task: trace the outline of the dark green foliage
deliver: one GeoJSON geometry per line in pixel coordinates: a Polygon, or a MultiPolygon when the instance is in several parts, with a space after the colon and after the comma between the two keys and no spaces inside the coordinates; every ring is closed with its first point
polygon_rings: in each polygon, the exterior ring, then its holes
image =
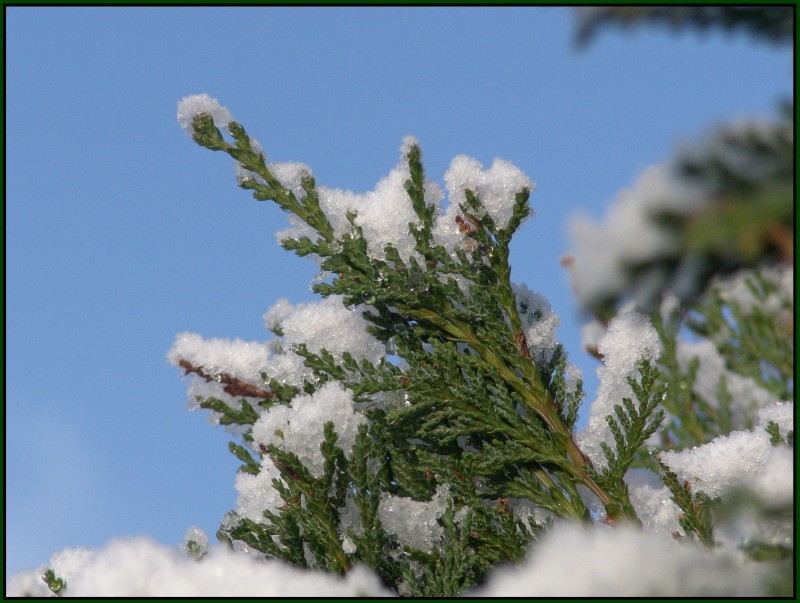
{"type": "MultiPolygon", "coordinates": [[[[358,563],[372,568],[396,593],[449,598],[481,584],[493,565],[520,560],[541,526],[523,516],[533,508],[567,519],[591,523],[586,495],[603,507],[606,523],[639,523],[623,477],[633,465],[659,470],[681,512],[682,537],[713,547],[712,501],[683,483],[643,445],[660,429],[662,450],[702,444],[734,428],[733,397],[723,375],[716,400],[705,400],[693,391],[700,363],[679,364],[676,340],[687,328],[718,343],[730,371],[751,377],[784,400],[794,394],[789,361],[794,349],[766,313],[749,312],[712,294],[701,296],[712,276],[785,254],[786,248],[769,233],[788,228],[787,201],[794,169],[787,120],[765,133],[721,131],[705,151],[678,160],[681,177],[705,182],[714,198],[705,211],[693,216],[659,215],[652,218],[682,239],[675,256],[630,268],[634,278],[656,271],[664,276],[650,293],[653,304],[679,275],[688,284],[676,313],[655,320],[665,351],[657,366],[644,361],[628,382],[634,395],[620,400],[607,420],[614,442],[601,444],[609,466],[599,471],[578,447],[572,434],[583,395],[582,383],[570,384],[565,352],[559,346],[548,359],[533,357],[521,318],[529,319],[510,282],[509,243],[529,212],[529,189],[517,191],[509,224],[496,224],[474,191],[467,190],[456,222],[465,239],[463,246],[448,251],[432,237],[436,208],[425,203],[424,174],[419,146],[411,145],[404,156],[410,175],[404,186],[417,220],[408,224],[416,253],[406,257],[389,244],[378,258],[371,254],[355,213],[347,213],[347,229],[336,233],[320,205],[314,178],[304,175],[298,196],[279,182],[240,124],[229,123],[230,143],[206,114],[194,118],[194,139],[206,148],[225,152],[241,164],[239,184],[258,200],[272,200],[310,227],[314,234],[280,242],[299,256],[316,256],[328,278],[312,287],[320,296],[341,295],[346,307],[367,306],[368,332],[386,345],[390,355],[377,363],[297,345],[292,348],[314,375],[300,388],[273,383],[235,408],[211,397],[199,404],[220,414],[220,424],[239,426],[246,445],[230,444],[231,452],[244,463],[239,471],[257,475],[264,463],[272,463],[282,476],[272,482],[284,504],[278,510],[263,510],[264,522],[231,515],[217,536],[300,566],[342,574],[358,563]],[[261,412],[334,380],[346,388],[369,423],[360,427],[351,450],[345,455],[332,422],[324,427],[322,475],[314,474],[296,456],[276,443],[254,445],[250,430],[261,412]],[[448,507],[438,521],[444,533],[429,551],[404,545],[381,521],[381,502],[395,496],[426,502],[446,490],[448,507]],[[765,168],[744,175],[725,162],[731,148],[765,168]],[[758,215],[759,234],[751,237],[741,225],[754,223],[758,215]],[[688,315],[686,301],[697,300],[688,315]]],[[[776,290],[772,282],[754,283],[752,292],[762,302],[776,290]]],[[[782,434],[774,423],[767,428],[774,443],[792,443],[793,433],[782,434]]],[[[764,558],[782,554],[758,544],[750,556],[764,558]]],[[[687,9],[682,17],[701,24],[704,14],[687,9]]],[[[235,392],[246,386],[231,382],[235,392]]],[[[620,300],[608,299],[607,310],[620,300]]]]}
{"type": "Polygon", "coordinates": [[[676,474],[667,467],[657,456],[656,458],[662,470],[662,481],[669,489],[673,495],[672,499],[683,512],[679,517],[679,523],[684,532],[684,538],[695,537],[701,543],[707,547],[714,547],[712,518],[711,513],[712,501],[701,492],[693,493],[688,483],[681,483],[676,474]]]}
{"type": "Polygon", "coordinates": [[[787,5],[764,5],[752,6],[730,5],[690,6],[637,6],[595,7],[579,9],[580,20],[577,35],[577,42],[582,45],[587,44],[596,34],[598,30],[610,24],[619,26],[628,27],[644,22],[648,22],[667,25],[674,30],[681,30],[690,27],[705,30],[714,27],[735,30],[739,29],[775,43],[784,44],[792,43],[794,33],[794,7],[787,5]]]}
{"type": "Polygon", "coordinates": [[[259,551],[300,565],[318,568],[337,573],[343,573],[351,566],[345,554],[337,529],[339,521],[339,510],[344,502],[346,484],[340,479],[346,460],[341,450],[336,445],[337,438],[331,422],[325,424],[324,437],[321,447],[325,461],[324,474],[319,478],[314,477],[297,457],[271,444],[262,447],[262,452],[268,456],[280,472],[282,479],[273,481],[273,485],[286,504],[281,513],[263,512],[270,524],[259,524],[247,518],[240,518],[232,527],[222,529],[224,539],[230,541],[239,540],[259,551]],[[309,564],[305,558],[304,543],[308,548],[314,561],[309,564]]]}
{"type": "Polygon", "coordinates": [[[519,522],[514,520],[507,507],[494,507],[482,506],[467,510],[462,518],[456,522],[454,508],[450,505],[440,520],[445,530],[445,543],[431,553],[414,550],[410,550],[410,558],[420,563],[406,566],[403,577],[406,582],[406,588],[416,596],[427,597],[454,597],[483,582],[489,569],[497,562],[503,560],[516,560],[521,558],[531,540],[531,536],[519,522]]]}
{"type": "MultiPolygon", "coordinates": [[[[668,413],[667,420],[660,432],[661,448],[665,450],[685,448],[706,443],[718,435],[729,433],[729,411],[723,403],[717,408],[693,390],[700,361],[694,358],[685,369],[680,366],[677,353],[677,346],[681,324],[681,316],[674,314],[666,319],[656,315],[653,322],[658,332],[663,351],[658,364],[662,382],[666,388],[668,394],[661,403],[668,413]]],[[[721,385],[724,393],[725,387],[724,381],[721,385]]]]}
{"type": "Polygon", "coordinates": [[[775,422],[771,421],[766,425],[766,430],[770,435],[770,442],[773,444],[785,444],[791,447],[793,446],[793,430],[788,430],[785,436],[781,434],[779,426],[775,422]]]}
{"type": "MultiPolygon", "coordinates": [[[[482,582],[493,564],[521,559],[537,526],[525,523],[511,511],[513,505],[533,505],[559,516],[587,522],[592,518],[578,490],[581,485],[599,499],[610,521],[638,521],[622,477],[663,417],[656,409],[664,390],[651,366],[643,364],[639,381],[631,380],[638,404],[625,400],[610,420],[616,449],[606,448],[611,469],[598,473],[577,446],[572,434],[583,393],[581,383],[568,383],[566,355],[559,346],[548,360],[534,362],[525,335],[510,275],[509,246],[512,236],[528,214],[528,189],[518,191],[508,225],[497,225],[471,190],[456,220],[466,243],[451,253],[435,243],[432,234],[435,210],[424,201],[424,174],[418,146],[410,146],[406,156],[410,177],[404,185],[418,221],[408,225],[418,255],[405,258],[389,244],[380,259],[371,255],[354,213],[348,213],[349,231],[336,235],[319,206],[314,180],[303,179],[304,196],[299,199],[273,176],[240,124],[228,125],[235,143],[227,143],[206,115],[194,118],[195,140],[213,150],[224,150],[253,175],[238,182],[260,200],[271,199],[313,228],[319,236],[281,242],[300,256],[315,254],[332,277],[313,286],[320,295],[342,294],[346,305],[367,305],[368,332],[385,343],[403,365],[385,360],[375,364],[343,354],[341,361],[325,350],[313,352],[301,344],[293,348],[316,378],[302,389],[308,394],[331,379],[350,389],[371,424],[361,426],[349,458],[337,447],[333,424],[326,425],[322,450],[326,463],[322,478],[313,476],[297,457],[272,443],[261,447],[283,478],[272,483],[285,503],[280,512],[264,511],[265,524],[239,517],[218,534],[227,541],[240,541],[261,552],[301,565],[341,573],[357,562],[373,568],[391,588],[432,596],[453,596],[482,582]],[[444,531],[441,544],[430,553],[404,547],[382,526],[379,511],[382,496],[401,496],[429,502],[440,485],[447,485],[451,501],[440,521],[444,531]],[[360,529],[343,529],[340,513],[349,503],[357,507],[360,529]]],[[[223,425],[251,426],[260,413],[244,399],[238,411],[211,397],[200,404],[220,413],[223,425]]],[[[259,407],[288,402],[300,391],[270,382],[270,394],[259,407]]],[[[232,444],[231,451],[244,462],[242,472],[257,473],[260,465],[245,448],[232,444]]]]}
{"type": "Polygon", "coordinates": [[[240,472],[245,472],[256,476],[259,473],[260,467],[258,463],[253,459],[249,451],[244,447],[233,442],[229,442],[229,449],[232,454],[245,463],[239,469],[240,472]]]}
{"type": "Polygon", "coordinates": [[[210,398],[197,398],[201,408],[211,410],[220,414],[219,421],[221,425],[238,425],[242,426],[251,425],[257,420],[259,415],[246,399],[240,399],[241,408],[238,410],[218,399],[209,397],[210,398]]]}
{"type": "Polygon", "coordinates": [[[611,492],[620,505],[631,513],[635,514],[629,499],[627,487],[623,479],[629,467],[638,459],[645,457],[650,458],[650,453],[642,449],[643,444],[659,428],[665,417],[664,411],[658,407],[666,395],[666,385],[659,382],[660,372],[646,360],[639,365],[639,381],[631,377],[627,380],[637,400],[636,405],[628,398],[623,398],[622,404],[613,406],[615,415],[605,417],[613,436],[615,448],[602,441],[601,447],[608,461],[608,467],[600,472],[597,479],[611,492]]]}

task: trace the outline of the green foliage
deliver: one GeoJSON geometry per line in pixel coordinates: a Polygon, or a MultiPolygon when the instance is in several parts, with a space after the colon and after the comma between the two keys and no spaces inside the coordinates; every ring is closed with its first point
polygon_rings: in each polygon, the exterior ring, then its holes
{"type": "MultiPolygon", "coordinates": [[[[300,566],[342,574],[358,563],[372,568],[390,588],[405,596],[452,597],[482,583],[493,565],[521,560],[542,526],[523,510],[591,523],[587,500],[599,501],[607,523],[639,523],[624,479],[630,467],[645,466],[657,471],[681,511],[678,538],[714,547],[714,512],[722,505],[682,482],[653,452],[703,445],[719,435],[754,425],[756,411],[731,393],[729,375],[747,376],[780,400],[793,398],[793,325],[781,318],[793,311],[793,301],[767,311],[779,288],[766,277],[755,276],[748,286],[755,303],[746,306],[717,289],[715,278],[745,267],[784,261],[793,251],[793,142],[793,116],[786,112],[781,122],[763,130],[720,128],[706,147],[676,159],[678,175],[708,189],[709,202],[694,214],[663,212],[652,217],[678,240],[674,255],[629,266],[631,277],[653,282],[648,308],[678,282],[683,288],[674,313],[651,315],[664,349],[658,363],[642,362],[628,382],[633,396],[622,398],[606,420],[613,440],[600,444],[608,466],[598,470],[576,444],[573,432],[584,391],[567,378],[566,354],[559,346],[548,359],[532,358],[510,274],[509,242],[529,212],[529,189],[517,190],[509,224],[496,224],[474,191],[467,190],[456,220],[465,245],[448,251],[433,236],[436,208],[426,203],[420,147],[411,144],[404,157],[409,175],[404,187],[416,219],[407,225],[415,250],[408,258],[388,244],[378,258],[370,252],[356,213],[346,214],[347,228],[336,231],[322,209],[314,178],[304,173],[297,195],[277,178],[240,123],[231,122],[225,135],[206,113],[193,118],[193,139],[205,148],[226,153],[240,164],[239,186],[261,201],[270,200],[311,228],[309,236],[284,239],[280,245],[300,256],[315,256],[327,278],[312,286],[320,296],[341,295],[346,307],[367,306],[368,332],[386,345],[391,357],[375,362],[296,345],[292,348],[314,375],[302,388],[271,382],[268,390],[256,390],[224,374],[225,391],[241,400],[236,408],[214,398],[200,399],[200,406],[218,412],[221,425],[236,426],[246,445],[230,444],[243,472],[257,476],[267,461],[281,474],[272,484],[284,503],[279,510],[263,510],[264,522],[229,514],[217,537],[300,566]],[[261,444],[255,454],[251,428],[263,411],[332,381],[345,387],[369,422],[360,426],[351,450],[345,455],[332,422],[326,423],[320,448],[325,462],[322,475],[314,475],[297,456],[275,443],[261,444]],[[437,523],[443,534],[432,551],[404,545],[381,521],[381,504],[391,496],[430,502],[444,487],[448,494],[447,506],[437,523]],[[688,334],[713,340],[729,372],[720,376],[715,400],[696,393],[700,363],[679,359],[678,340],[688,334]]],[[[715,24],[744,28],[776,40],[786,40],[787,11],[781,7],[764,11],[745,7],[601,8],[590,11],[579,34],[587,40],[604,21],[662,20],[677,26],[715,24]]],[[[754,559],[785,559],[788,548],[754,540],[747,554],[754,559]]],[[[793,445],[793,431],[783,434],[774,422],[766,428],[775,445],[793,445]]],[[[594,309],[612,316],[626,292],[594,309]]],[[[180,365],[210,380],[199,368],[180,365]]]]}
{"type": "Polygon", "coordinates": [[[729,380],[734,377],[747,378],[777,400],[792,400],[794,393],[793,297],[780,292],[780,285],[766,272],[754,271],[742,278],[735,294],[730,291],[731,286],[723,281],[716,281],[701,298],[685,307],[678,306],[665,316],[654,315],[653,320],[663,347],[659,368],[668,393],[662,404],[667,413],[667,419],[659,433],[661,449],[681,449],[706,443],[720,435],[726,435],[735,430],[750,429],[755,425],[759,406],[754,393],[740,392],[735,400],[730,390],[729,380]],[[722,360],[726,372],[720,375],[715,398],[708,401],[695,390],[700,360],[695,358],[681,364],[678,357],[678,340],[698,338],[711,341],[722,360]],[[747,303],[741,300],[742,290],[751,298],[747,303]]]}
{"type": "MultiPolygon", "coordinates": [[[[562,517],[590,522],[590,515],[578,489],[584,486],[600,500],[610,521],[638,521],[623,481],[624,474],[662,418],[656,408],[664,392],[651,367],[643,364],[640,381],[632,381],[639,406],[625,400],[611,420],[616,449],[606,448],[612,467],[601,474],[578,448],[572,434],[583,392],[580,384],[568,385],[565,354],[559,346],[548,361],[533,363],[510,278],[509,243],[528,212],[529,190],[518,191],[508,225],[497,225],[471,190],[456,221],[469,243],[451,254],[432,239],[434,209],[424,201],[424,173],[418,146],[411,146],[406,157],[410,175],[405,187],[419,222],[409,224],[417,255],[404,258],[389,244],[382,259],[370,255],[355,214],[347,215],[351,230],[336,236],[320,206],[313,179],[304,176],[301,200],[275,178],[239,123],[228,124],[234,144],[228,143],[206,114],[194,118],[195,140],[210,149],[225,151],[253,175],[238,181],[259,200],[271,199],[315,229],[318,237],[283,240],[282,245],[300,255],[316,254],[332,278],[313,287],[321,295],[341,294],[348,305],[367,304],[375,311],[364,313],[371,334],[388,345],[404,366],[385,360],[375,364],[344,354],[340,361],[324,349],[316,354],[301,344],[292,348],[314,373],[315,384],[306,383],[307,392],[332,379],[350,389],[370,420],[370,427],[362,426],[349,460],[335,445],[333,426],[326,427],[324,477],[315,479],[295,456],[272,444],[262,448],[282,474],[274,484],[286,504],[280,513],[265,512],[267,524],[240,518],[221,531],[222,537],[304,566],[344,572],[357,560],[376,570],[388,584],[442,597],[479,582],[494,563],[520,558],[531,538],[531,530],[509,511],[509,499],[532,504],[562,517]],[[443,546],[435,552],[407,551],[407,564],[396,564],[402,548],[382,527],[378,512],[381,493],[429,501],[439,483],[448,485],[453,505],[441,520],[445,533],[443,546]],[[357,509],[363,531],[346,533],[356,550],[346,554],[338,514],[350,496],[357,509]]],[[[221,414],[221,424],[252,425],[259,413],[243,399],[238,410],[212,398],[200,404],[221,414]]],[[[260,465],[242,446],[230,445],[246,472],[257,473],[260,465]]],[[[288,402],[296,391],[274,393],[279,402],[288,402]]]]}
{"type": "MultiPolygon", "coordinates": [[[[470,190],[456,220],[469,243],[451,253],[432,239],[434,208],[425,204],[423,167],[418,146],[411,146],[405,158],[410,174],[405,186],[418,220],[408,225],[417,253],[406,258],[389,244],[380,258],[371,254],[354,212],[347,215],[349,230],[336,234],[320,208],[313,178],[303,177],[300,200],[274,177],[240,124],[229,124],[235,144],[228,144],[207,115],[195,117],[195,140],[210,149],[226,151],[253,175],[238,182],[260,200],[271,199],[313,228],[317,236],[283,240],[281,245],[301,256],[316,254],[330,278],[313,286],[321,296],[342,295],[346,306],[367,305],[368,331],[389,348],[394,358],[373,363],[345,353],[339,359],[325,349],[315,352],[300,343],[292,348],[315,376],[300,389],[271,383],[269,391],[258,391],[260,409],[288,403],[300,392],[310,393],[332,379],[350,390],[370,424],[361,426],[349,457],[338,446],[333,423],[327,423],[321,448],[326,463],[322,477],[315,477],[295,455],[272,443],[260,447],[282,475],[272,483],[285,504],[278,512],[264,510],[265,523],[231,516],[217,536],[301,566],[342,574],[356,563],[368,565],[396,592],[427,596],[453,596],[482,582],[492,565],[521,558],[539,525],[524,522],[510,510],[514,504],[538,508],[560,517],[589,523],[592,519],[580,490],[589,491],[602,505],[607,523],[639,522],[623,478],[632,465],[657,469],[681,511],[682,537],[713,547],[712,502],[701,493],[694,493],[644,445],[658,430],[663,450],[701,444],[732,429],[732,399],[725,377],[721,377],[716,401],[705,400],[694,391],[699,361],[681,366],[676,343],[686,328],[717,341],[731,371],[751,376],[771,391],[789,396],[792,383],[785,360],[789,344],[775,338],[774,314],[747,310],[713,292],[694,304],[690,314],[679,305],[673,315],[653,317],[665,350],[657,366],[643,361],[629,383],[634,396],[622,399],[606,419],[614,441],[600,444],[609,466],[598,471],[578,447],[572,433],[583,394],[581,384],[568,383],[566,356],[559,346],[548,360],[534,362],[525,337],[517,299],[510,281],[509,242],[528,212],[528,190],[518,191],[509,225],[498,227],[470,190]],[[451,501],[438,523],[443,530],[441,545],[428,552],[405,546],[381,524],[381,497],[394,496],[429,502],[442,484],[447,486],[451,501]],[[341,512],[349,505],[357,511],[359,529],[343,527],[341,512]],[[757,355],[757,371],[750,368],[757,355]]],[[[211,397],[199,403],[219,413],[221,424],[240,426],[245,442],[261,411],[242,398],[237,409],[211,397]]],[[[261,463],[246,448],[232,443],[230,449],[244,463],[240,471],[258,475],[261,463]]],[[[770,281],[750,287],[761,303],[777,289],[770,281]]],[[[246,386],[233,381],[227,387],[246,393],[246,386]]],[[[788,441],[783,437],[771,426],[772,439],[788,441]]]]}
{"type": "Polygon", "coordinates": [[[624,476],[637,459],[643,464],[651,458],[649,452],[643,450],[644,443],[659,428],[665,417],[665,413],[659,406],[666,397],[667,386],[659,381],[660,373],[649,361],[642,361],[639,367],[639,380],[629,377],[628,382],[637,400],[636,405],[630,398],[623,398],[622,403],[614,406],[614,416],[607,416],[606,421],[612,433],[615,447],[613,448],[605,442],[601,442],[601,447],[608,461],[608,467],[602,470],[596,478],[613,494],[615,498],[629,513],[635,515],[629,499],[627,486],[623,480],[624,476]]]}
{"type": "Polygon", "coordinates": [[[779,426],[775,422],[771,421],[766,425],[766,430],[770,435],[770,442],[774,444],[784,443],[792,448],[794,441],[793,434],[793,430],[788,430],[785,436],[781,434],[779,426]]]}
{"type": "Polygon", "coordinates": [[[58,597],[63,597],[66,591],[67,584],[65,580],[56,576],[54,571],[48,567],[42,577],[43,580],[52,593],[58,597]]]}
{"type": "MultiPolygon", "coordinates": [[[[364,313],[373,335],[392,346],[409,367],[402,375],[394,365],[372,366],[346,359],[340,367],[329,353],[312,354],[300,345],[295,350],[322,381],[330,378],[342,381],[366,404],[375,393],[402,391],[410,404],[387,409],[385,420],[399,439],[418,441],[416,449],[459,460],[493,497],[532,495],[556,514],[585,520],[589,516],[576,491],[580,483],[601,499],[610,517],[636,519],[631,509],[621,508],[593,479],[589,462],[573,442],[571,431],[580,397],[565,387],[563,358],[558,353],[549,366],[538,367],[531,361],[510,279],[509,244],[514,233],[528,213],[528,189],[518,192],[509,225],[498,227],[470,190],[457,221],[473,243],[452,255],[432,240],[433,209],[424,202],[424,174],[418,147],[412,146],[407,155],[410,177],[405,187],[420,224],[409,224],[420,257],[403,258],[391,245],[385,248],[385,259],[372,257],[353,213],[348,215],[351,231],[335,239],[328,219],[320,209],[313,179],[302,180],[306,196],[300,201],[271,174],[260,153],[253,151],[248,135],[238,123],[228,124],[236,144],[227,144],[207,115],[194,118],[195,140],[213,150],[224,150],[262,180],[240,179],[240,187],[253,190],[257,199],[272,199],[317,231],[318,239],[285,240],[282,244],[300,255],[315,254],[322,258],[321,268],[336,276],[313,287],[320,295],[342,294],[346,304],[368,303],[376,313],[364,313]],[[466,452],[459,444],[468,443],[476,452],[466,452]],[[467,293],[454,277],[469,283],[467,293]]],[[[238,420],[238,416],[227,410],[226,420],[238,420]]]]}
{"type": "Polygon", "coordinates": [[[755,271],[751,277],[743,279],[752,300],[746,307],[736,299],[726,299],[721,287],[712,288],[708,296],[708,301],[694,307],[695,312],[689,317],[688,325],[696,334],[714,341],[729,370],[752,379],[779,400],[790,400],[793,396],[794,370],[793,312],[794,308],[793,297],[780,298],[778,284],[755,271]]]}
{"type": "Polygon", "coordinates": [[[713,526],[711,512],[712,501],[701,492],[693,493],[688,483],[680,481],[675,473],[671,470],[656,456],[662,471],[662,481],[671,491],[673,500],[682,512],[679,518],[679,523],[684,532],[682,538],[695,538],[706,547],[714,547],[713,532],[713,526]]]}
{"type": "Polygon", "coordinates": [[[416,597],[455,597],[472,587],[481,584],[493,565],[502,560],[517,560],[521,558],[531,540],[531,535],[515,520],[507,507],[492,507],[480,506],[473,509],[466,509],[460,521],[456,521],[453,507],[449,506],[442,518],[442,523],[445,529],[445,544],[429,554],[413,550],[410,556],[416,563],[409,564],[404,570],[405,588],[416,597]]]}

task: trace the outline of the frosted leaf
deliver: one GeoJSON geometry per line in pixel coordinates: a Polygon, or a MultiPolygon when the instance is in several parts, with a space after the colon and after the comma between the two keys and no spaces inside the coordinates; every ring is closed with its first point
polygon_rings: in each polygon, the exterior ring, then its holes
{"type": "MultiPolygon", "coordinates": [[[[363,193],[323,186],[316,187],[320,208],[328,219],[337,237],[351,233],[353,229],[347,218],[348,212],[357,214],[355,222],[362,230],[370,255],[379,259],[385,258],[385,245],[393,245],[404,259],[413,256],[420,258],[414,249],[415,241],[408,228],[410,222],[419,225],[419,221],[404,186],[410,175],[406,160],[402,158],[398,165],[378,182],[374,190],[363,193]]],[[[291,220],[292,228],[277,233],[278,240],[296,239],[305,236],[314,241],[319,236],[299,220],[291,220]]],[[[426,182],[425,203],[436,206],[442,198],[441,190],[434,183],[426,182]]],[[[299,185],[301,175],[309,168],[296,163],[292,177],[295,195],[301,195],[299,185]]],[[[400,151],[405,155],[416,140],[407,136],[400,151]]],[[[275,174],[280,179],[290,179],[288,175],[275,174]]]]}
{"type": "Polygon", "coordinates": [[[367,419],[354,409],[351,393],[344,389],[339,382],[330,381],[326,383],[314,393],[296,396],[291,402],[291,406],[279,405],[273,406],[263,413],[253,427],[252,434],[255,444],[274,444],[287,451],[294,453],[317,478],[323,474],[324,460],[320,447],[324,434],[324,424],[329,421],[333,422],[338,437],[337,444],[346,454],[350,453],[354,444],[359,425],[367,423],[367,419]]]}
{"type": "Polygon", "coordinates": [[[490,169],[486,169],[475,159],[462,154],[453,159],[444,177],[451,206],[457,211],[459,204],[467,204],[465,190],[470,190],[478,197],[486,211],[493,220],[498,228],[506,228],[512,215],[516,194],[525,188],[532,192],[536,186],[521,170],[508,161],[495,158],[490,169]]]}
{"type": "Polygon", "coordinates": [[[346,217],[348,211],[357,213],[356,224],[361,227],[371,256],[381,259],[385,257],[384,247],[389,244],[396,247],[401,256],[406,259],[413,255],[417,255],[414,249],[415,242],[408,228],[409,223],[419,224],[419,220],[414,211],[404,185],[410,175],[407,165],[401,163],[386,176],[378,182],[374,190],[364,193],[357,193],[347,190],[319,187],[320,204],[338,235],[350,232],[351,228],[346,217]]]}
{"type": "Polygon", "coordinates": [[[551,305],[545,297],[532,291],[524,284],[512,285],[517,302],[517,306],[529,349],[535,363],[549,362],[558,344],[555,330],[560,324],[560,316],[553,311],[551,305]]]}
{"type": "Polygon", "coordinates": [[[389,532],[396,535],[401,543],[429,553],[432,548],[440,539],[444,532],[442,527],[438,525],[437,520],[445,512],[449,498],[449,487],[445,485],[439,485],[430,502],[417,501],[409,497],[394,496],[385,492],[381,494],[378,511],[378,515],[384,528],[389,532]]]}
{"type": "Polygon", "coordinates": [[[614,416],[614,405],[622,403],[623,398],[629,398],[636,403],[635,397],[627,379],[637,373],[639,364],[643,359],[653,362],[659,357],[661,348],[657,332],[646,316],[635,312],[630,312],[613,318],[608,327],[607,332],[599,342],[598,348],[603,357],[603,365],[596,370],[600,382],[596,399],[591,406],[589,420],[585,429],[577,434],[576,438],[580,447],[590,458],[596,467],[603,468],[607,466],[607,460],[600,446],[600,442],[607,442],[614,450],[614,440],[605,418],[608,414],[614,416]]]}
{"type": "Polygon", "coordinates": [[[283,163],[272,163],[267,165],[267,167],[273,175],[283,186],[294,194],[297,199],[303,199],[306,194],[302,186],[302,181],[304,177],[311,176],[312,172],[310,167],[305,164],[297,162],[287,162],[283,163]]]}
{"type": "Polygon", "coordinates": [[[403,156],[407,156],[413,146],[419,147],[420,144],[417,138],[412,135],[406,135],[403,139],[402,144],[400,149],[403,156]]]}
{"type": "MultiPolygon", "coordinates": [[[[264,180],[258,173],[245,169],[241,162],[235,161],[235,170],[237,183],[241,184],[249,180],[255,180],[260,183],[264,184],[264,180]]],[[[260,142],[254,138],[248,137],[250,145],[253,151],[261,154],[266,162],[267,155],[265,150],[260,142]]]]}
{"type": "Polygon", "coordinates": [[[789,402],[778,402],[765,407],[759,410],[758,417],[759,421],[759,425],[766,427],[768,423],[773,422],[777,424],[780,429],[784,434],[794,429],[793,415],[793,403],[789,402]]]}
{"type": "Polygon", "coordinates": [[[456,256],[454,252],[457,250],[463,250],[466,238],[465,234],[460,229],[455,217],[462,215],[462,212],[456,204],[451,203],[444,211],[440,208],[437,214],[435,214],[432,230],[433,240],[435,244],[443,246],[450,254],[454,260],[456,256]]]}
{"type": "Polygon", "coordinates": [[[207,555],[211,550],[209,543],[208,535],[201,529],[195,526],[191,526],[184,535],[184,540],[180,548],[183,553],[188,556],[195,559],[199,559],[207,555]],[[194,550],[190,549],[190,543],[194,542],[194,550]]]}
{"type": "Polygon", "coordinates": [[[218,100],[212,98],[207,94],[185,96],[178,104],[177,119],[181,126],[187,133],[191,135],[193,131],[192,121],[194,117],[200,114],[205,113],[209,114],[212,118],[216,127],[223,130],[230,122],[234,120],[229,110],[223,106],[219,104],[218,100]]]}
{"type": "Polygon", "coordinates": [[[672,499],[672,494],[656,474],[647,469],[635,468],[629,470],[626,474],[624,480],[629,489],[630,499],[637,516],[641,521],[645,529],[671,539],[673,534],[680,529],[678,517],[681,512],[679,508],[672,499]]]}
{"type": "Polygon", "coordinates": [[[736,558],[720,553],[707,553],[696,547],[684,546],[654,534],[624,526],[613,529],[587,529],[571,524],[563,523],[548,532],[533,548],[526,562],[520,567],[496,569],[490,576],[486,585],[468,594],[478,597],[630,597],[753,596],[764,594],[762,583],[765,573],[759,564],[738,562],[736,558]]]}
{"type": "Polygon", "coordinates": [[[278,492],[271,483],[275,479],[282,480],[280,473],[269,457],[265,456],[261,461],[259,473],[255,475],[243,472],[237,473],[235,487],[238,493],[237,502],[237,514],[258,523],[267,523],[268,521],[263,514],[264,509],[277,513],[284,503],[278,492]]]}
{"type": "Polygon", "coordinates": [[[285,298],[281,298],[274,304],[270,308],[263,316],[264,323],[268,330],[273,331],[280,329],[281,323],[292,313],[294,306],[285,298]]]}
{"type": "Polygon", "coordinates": [[[583,381],[583,374],[580,368],[573,364],[568,362],[564,371],[565,381],[565,390],[567,394],[572,394],[576,392],[578,384],[578,381],[583,381]]]}
{"type": "Polygon", "coordinates": [[[728,435],[722,435],[703,445],[678,452],[672,451],[662,453],[661,460],[674,471],[681,480],[688,481],[694,490],[702,491],[712,498],[724,496],[738,488],[751,487],[759,480],[764,484],[771,484],[776,482],[791,483],[793,473],[784,474],[785,464],[780,463],[775,466],[769,464],[773,447],[765,427],[772,417],[778,417],[783,425],[790,425],[793,418],[793,405],[788,403],[766,409],[759,414],[759,423],[752,431],[733,431],[728,435]]]}
{"type": "MultiPolygon", "coordinates": [[[[305,237],[314,242],[320,237],[315,230],[294,214],[288,214],[286,217],[291,227],[275,232],[276,239],[279,243],[286,240],[299,240],[305,237]]],[[[319,257],[314,254],[313,259],[319,263],[319,257]]]]}

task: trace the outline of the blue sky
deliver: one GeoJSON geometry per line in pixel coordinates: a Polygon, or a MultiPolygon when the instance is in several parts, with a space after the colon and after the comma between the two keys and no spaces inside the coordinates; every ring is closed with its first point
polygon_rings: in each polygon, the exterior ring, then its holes
{"type": "Polygon", "coordinates": [[[286,224],[280,211],[236,188],[231,160],[196,146],[176,124],[176,102],[186,95],[206,92],[219,99],[266,149],[272,161],[301,161],[311,166],[319,184],[367,191],[396,164],[403,135],[419,138],[428,175],[439,180],[455,154],[468,153],[488,165],[495,156],[515,162],[538,184],[531,200],[538,216],[526,223],[512,247],[512,278],[547,296],[562,318],[561,339],[586,376],[589,401],[596,387],[595,361],[580,350],[580,317],[559,257],[569,250],[567,222],[578,210],[597,216],[649,164],[666,160],[675,148],[729,118],[774,115],[777,100],[792,91],[792,52],[759,44],[742,35],[671,33],[647,26],[634,33],[606,30],[583,53],[573,50],[571,13],[564,8],[6,8],[6,572],[35,567],[66,546],[102,546],[112,537],[147,534],[166,544],[177,544],[190,524],[214,533],[223,514],[235,506],[234,473],[239,462],[227,452],[228,436],[185,408],[185,383],[164,357],[177,332],[194,331],[204,336],[264,340],[263,314],[279,297],[308,302],[315,265],[282,251],[272,235],[286,224]]]}

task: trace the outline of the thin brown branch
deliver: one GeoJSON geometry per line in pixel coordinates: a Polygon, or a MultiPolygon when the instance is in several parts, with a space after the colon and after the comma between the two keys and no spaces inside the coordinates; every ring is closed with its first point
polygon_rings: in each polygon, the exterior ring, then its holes
{"type": "Polygon", "coordinates": [[[223,391],[228,394],[235,397],[246,397],[259,398],[267,400],[275,398],[277,394],[270,390],[261,389],[232,376],[226,373],[221,373],[217,377],[213,377],[204,372],[202,368],[194,366],[184,358],[179,361],[179,366],[185,370],[185,374],[195,373],[206,381],[214,381],[225,384],[223,391]]]}

